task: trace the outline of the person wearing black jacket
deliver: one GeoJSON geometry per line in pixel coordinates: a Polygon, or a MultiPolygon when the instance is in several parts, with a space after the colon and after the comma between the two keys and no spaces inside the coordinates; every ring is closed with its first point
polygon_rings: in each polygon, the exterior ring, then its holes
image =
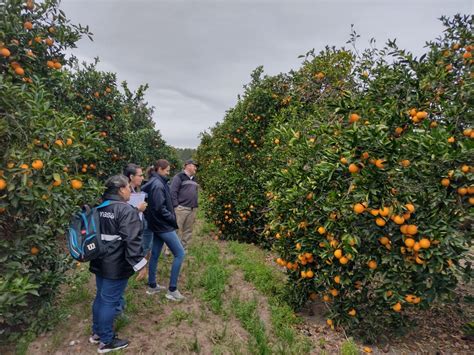
{"type": "Polygon", "coordinates": [[[143,255],[142,242],[142,222],[136,209],[127,203],[131,192],[128,178],[122,175],[116,175],[108,179],[105,184],[106,190],[103,196],[103,201],[110,200],[111,204],[100,209],[99,212],[101,239],[104,243],[107,251],[104,257],[92,260],[90,264],[90,271],[96,275],[96,284],[97,290],[92,309],[93,317],[93,333],[89,340],[92,343],[99,343],[98,353],[103,353],[128,347],[128,341],[119,339],[113,333],[113,322],[121,305],[120,304],[129,279],[135,272],[143,268],[147,262],[143,255]]]}
{"type": "Polygon", "coordinates": [[[185,251],[175,230],[178,228],[175,214],[171,198],[170,189],[168,185],[168,177],[170,170],[170,165],[167,160],[161,159],[155,163],[155,169],[150,180],[142,187],[142,191],[148,194],[147,200],[148,206],[144,213],[148,223],[148,227],[152,230],[154,235],[152,245],[152,252],[149,263],[148,286],[147,294],[153,294],[158,292],[163,288],[156,281],[157,268],[159,256],[165,243],[174,255],[174,259],[172,264],[169,287],[165,298],[175,301],[180,301],[185,298],[179,291],[177,287],[180,269],[185,256],[185,251]]]}

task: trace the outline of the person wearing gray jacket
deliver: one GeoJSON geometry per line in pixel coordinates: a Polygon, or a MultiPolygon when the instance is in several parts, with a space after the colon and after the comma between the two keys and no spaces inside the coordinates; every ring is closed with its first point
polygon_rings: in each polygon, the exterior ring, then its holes
{"type": "Polygon", "coordinates": [[[199,186],[195,177],[198,165],[194,160],[187,160],[184,165],[184,170],[176,175],[174,177],[171,184],[171,197],[175,213],[178,226],[178,234],[185,249],[186,249],[191,239],[198,205],[198,190],[199,186]]]}

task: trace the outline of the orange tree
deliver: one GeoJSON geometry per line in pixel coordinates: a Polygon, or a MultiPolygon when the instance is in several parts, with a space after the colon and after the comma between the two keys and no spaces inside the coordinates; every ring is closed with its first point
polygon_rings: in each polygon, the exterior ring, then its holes
{"type": "Polygon", "coordinates": [[[73,62],[65,60],[64,51],[75,46],[75,42],[83,35],[90,35],[83,27],[70,25],[64,14],[57,7],[57,1],[46,1],[38,5],[31,1],[9,1],[0,5],[0,138],[2,142],[0,161],[0,331],[3,339],[14,336],[30,327],[33,331],[47,328],[48,318],[53,317],[50,307],[59,285],[64,279],[64,273],[71,264],[64,251],[64,231],[71,214],[80,204],[96,202],[102,190],[102,179],[121,171],[124,164],[130,160],[145,165],[157,157],[176,158],[168,156],[172,150],[164,142],[151,121],[152,110],[143,101],[144,87],[133,93],[125,87],[123,93],[116,89],[115,75],[101,72],[90,66],[72,71],[65,68],[73,62]],[[87,116],[92,112],[94,120],[87,116]],[[114,118],[106,118],[111,112],[114,118]],[[135,142],[143,138],[147,142],[135,142]]]}
{"type": "MultiPolygon", "coordinates": [[[[472,242],[473,166],[474,147],[472,129],[472,18],[456,16],[452,19],[441,19],[446,28],[443,37],[428,44],[426,54],[418,58],[389,42],[383,50],[369,50],[361,53],[328,49],[318,55],[309,53],[301,69],[291,75],[286,107],[270,115],[271,125],[266,128],[262,154],[269,163],[253,177],[266,187],[267,203],[262,204],[267,224],[264,234],[273,241],[275,250],[280,254],[277,263],[288,270],[290,301],[299,307],[309,299],[322,299],[329,306],[328,324],[332,327],[340,325],[368,339],[378,337],[386,327],[397,327],[404,323],[406,310],[411,307],[427,308],[437,298],[449,297],[460,270],[469,277],[470,261],[462,262],[472,242]]],[[[221,137],[208,136],[204,142],[208,146],[221,137]]],[[[225,152],[223,159],[237,152],[225,152]]],[[[219,174],[219,166],[215,166],[213,174],[219,174]]],[[[245,188],[249,182],[240,182],[240,187],[245,188]]]]}
{"type": "Polygon", "coordinates": [[[265,136],[273,116],[283,107],[288,104],[285,93],[289,87],[286,76],[268,77],[262,77],[262,68],[258,68],[252,75],[252,81],[245,89],[245,93],[236,106],[227,112],[224,122],[213,128],[210,134],[205,132],[202,137],[202,141],[197,151],[197,158],[200,164],[199,173],[203,186],[207,216],[219,226],[218,234],[223,238],[241,240],[269,245],[262,233],[266,224],[265,214],[266,204],[266,198],[264,194],[264,182],[260,177],[260,173],[268,162],[263,148],[265,143],[265,136]]]}

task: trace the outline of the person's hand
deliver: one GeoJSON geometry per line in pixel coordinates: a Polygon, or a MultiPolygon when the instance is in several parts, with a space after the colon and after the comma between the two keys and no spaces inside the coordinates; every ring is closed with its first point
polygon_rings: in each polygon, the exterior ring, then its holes
{"type": "Polygon", "coordinates": [[[144,212],[147,207],[148,204],[145,202],[141,202],[137,207],[137,208],[140,212],[144,212]]]}

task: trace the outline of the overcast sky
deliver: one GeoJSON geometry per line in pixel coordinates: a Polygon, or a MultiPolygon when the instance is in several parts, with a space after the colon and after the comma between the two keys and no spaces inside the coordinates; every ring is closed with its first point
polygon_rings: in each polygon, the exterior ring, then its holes
{"type": "Polygon", "coordinates": [[[397,38],[398,45],[417,54],[422,53],[425,42],[441,35],[442,27],[438,18],[442,15],[473,14],[473,0],[253,0],[62,0],[61,7],[74,24],[88,25],[94,36],[93,42],[86,38],[80,41],[73,53],[81,60],[92,61],[97,55],[100,59],[99,69],[116,72],[120,81],[126,80],[133,91],[141,84],[149,83],[146,99],[155,109],[154,119],[165,140],[174,147],[198,147],[199,134],[223,119],[226,110],[234,106],[243,85],[249,82],[251,72],[259,65],[263,65],[266,73],[272,75],[298,68],[302,61],[296,57],[313,48],[319,51],[326,45],[344,46],[349,36],[352,23],[361,37],[357,45],[362,49],[367,47],[370,38],[374,36],[380,48],[387,39],[397,38]]]}

